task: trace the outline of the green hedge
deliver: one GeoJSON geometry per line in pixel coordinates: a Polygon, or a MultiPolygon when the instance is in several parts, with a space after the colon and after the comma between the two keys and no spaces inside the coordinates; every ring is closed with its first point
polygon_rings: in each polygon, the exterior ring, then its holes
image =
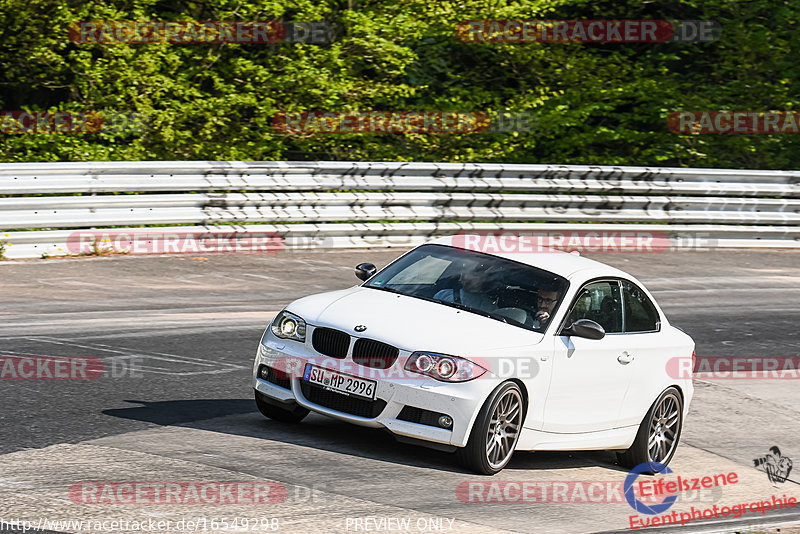
{"type": "Polygon", "coordinates": [[[524,2],[478,0],[450,1],[408,0],[390,3],[384,0],[204,1],[61,2],[54,0],[0,0],[0,97],[2,110],[101,110],[139,114],[148,124],[143,131],[124,134],[0,134],[0,158],[4,161],[159,160],[357,160],[607,164],[782,169],[800,168],[798,135],[677,135],[668,130],[665,117],[674,110],[794,110],[798,102],[800,33],[798,26],[800,4],[794,0],[588,1],[535,0],[524,2]],[[454,28],[462,19],[713,19],[722,25],[721,39],[710,43],[595,44],[548,43],[518,44],[472,44],[459,41],[454,28]],[[68,24],[82,20],[238,20],[329,21],[336,26],[337,37],[331,44],[146,44],[132,45],[74,44],[68,40],[68,24]],[[455,110],[528,111],[535,119],[532,132],[484,134],[288,135],[272,128],[271,117],[284,110],[455,110]]]}

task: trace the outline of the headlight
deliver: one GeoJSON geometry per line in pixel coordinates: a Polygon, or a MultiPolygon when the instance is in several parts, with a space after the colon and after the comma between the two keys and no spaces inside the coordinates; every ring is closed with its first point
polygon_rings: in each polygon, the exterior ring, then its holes
{"type": "Polygon", "coordinates": [[[453,359],[449,358],[441,358],[437,363],[435,369],[436,373],[441,377],[445,379],[449,379],[456,373],[457,369],[456,363],[453,359]]]}
{"type": "Polygon", "coordinates": [[[479,365],[460,357],[428,352],[414,352],[405,364],[405,370],[425,375],[444,382],[462,382],[471,380],[482,376],[487,370],[479,365]]]}
{"type": "MultiPolygon", "coordinates": [[[[429,355],[425,354],[420,354],[413,363],[414,369],[412,370],[425,374],[429,372],[434,368],[435,362],[433,358],[429,355]]],[[[407,363],[407,368],[409,368],[410,360],[408,365],[407,363]]]]}
{"type": "Polygon", "coordinates": [[[306,324],[304,320],[298,316],[286,311],[282,311],[276,316],[271,325],[272,333],[279,338],[296,340],[301,342],[305,341],[306,324]]]}

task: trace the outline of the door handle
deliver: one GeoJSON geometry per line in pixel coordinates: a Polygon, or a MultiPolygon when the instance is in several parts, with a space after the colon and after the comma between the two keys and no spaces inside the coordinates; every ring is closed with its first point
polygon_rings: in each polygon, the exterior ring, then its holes
{"type": "Polygon", "coordinates": [[[630,355],[627,351],[624,351],[617,359],[620,363],[624,364],[628,364],[634,360],[634,356],[630,355]]]}

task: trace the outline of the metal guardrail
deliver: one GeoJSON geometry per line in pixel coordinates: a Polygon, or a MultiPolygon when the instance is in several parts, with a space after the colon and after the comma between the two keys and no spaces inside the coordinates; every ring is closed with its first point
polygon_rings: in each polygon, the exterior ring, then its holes
{"type": "Polygon", "coordinates": [[[544,232],[662,232],[679,248],[691,243],[691,247],[800,247],[800,171],[772,171],[619,167],[430,163],[300,162],[95,162],[0,164],[0,235],[8,259],[70,253],[69,240],[83,230],[159,225],[148,232],[192,231],[209,235],[261,233],[280,235],[288,248],[384,246],[410,246],[436,235],[476,231],[544,232]]]}

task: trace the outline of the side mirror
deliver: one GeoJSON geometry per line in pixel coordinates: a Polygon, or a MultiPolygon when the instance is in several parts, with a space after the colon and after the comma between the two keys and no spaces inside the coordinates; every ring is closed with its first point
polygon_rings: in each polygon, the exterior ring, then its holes
{"type": "Polygon", "coordinates": [[[356,277],[364,281],[368,280],[370,278],[377,272],[377,268],[373,264],[369,263],[361,263],[355,267],[355,273],[356,277]]]}
{"type": "Polygon", "coordinates": [[[589,319],[579,319],[568,327],[562,330],[561,335],[579,337],[596,340],[602,339],[605,335],[605,331],[603,327],[596,322],[589,319]]]}

